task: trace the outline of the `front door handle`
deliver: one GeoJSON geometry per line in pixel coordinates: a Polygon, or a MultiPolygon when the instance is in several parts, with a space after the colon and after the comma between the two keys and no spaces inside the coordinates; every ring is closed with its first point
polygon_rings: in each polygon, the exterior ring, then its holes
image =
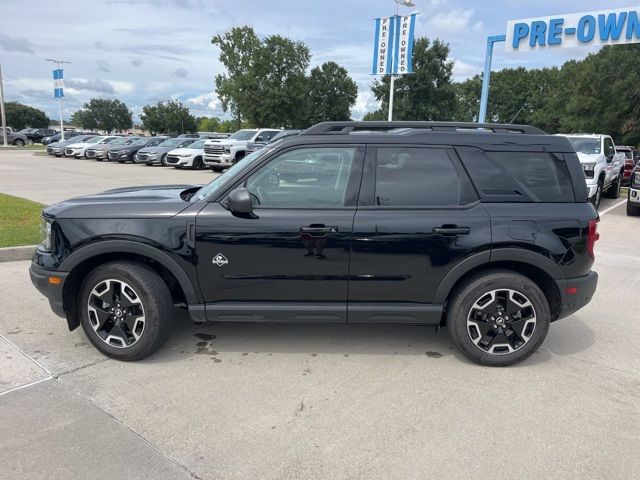
{"type": "Polygon", "coordinates": [[[334,227],[322,226],[310,226],[306,227],[300,227],[300,233],[308,234],[313,235],[321,235],[329,233],[338,233],[338,227],[332,226],[334,227]]]}
{"type": "Polygon", "coordinates": [[[441,227],[435,227],[432,229],[432,233],[437,235],[450,236],[466,235],[470,234],[470,227],[446,226],[441,227]]]}

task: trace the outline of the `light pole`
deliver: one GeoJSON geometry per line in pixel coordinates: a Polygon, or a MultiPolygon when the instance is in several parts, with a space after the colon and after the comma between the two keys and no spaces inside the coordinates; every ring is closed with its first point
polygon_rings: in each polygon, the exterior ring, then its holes
{"type": "MultiPolygon", "coordinates": [[[[394,102],[395,82],[396,74],[390,74],[390,90],[389,101],[388,120],[390,123],[393,119],[393,106],[394,102]]],[[[396,18],[399,14],[399,6],[411,7],[415,7],[415,4],[410,0],[395,0],[396,6],[396,18]]]]}
{"type": "Polygon", "coordinates": [[[2,71],[0,65],[0,113],[2,130],[3,144],[4,148],[8,146],[7,141],[6,118],[5,116],[4,97],[3,88],[2,71]]]}
{"type": "MultiPolygon", "coordinates": [[[[65,139],[64,133],[63,118],[63,100],[62,95],[59,98],[60,120],[61,139],[64,141],[65,139]]],[[[61,60],[49,59],[45,59],[45,60],[56,64],[58,69],[61,69],[63,64],[69,64],[72,62],[61,60]]]]}

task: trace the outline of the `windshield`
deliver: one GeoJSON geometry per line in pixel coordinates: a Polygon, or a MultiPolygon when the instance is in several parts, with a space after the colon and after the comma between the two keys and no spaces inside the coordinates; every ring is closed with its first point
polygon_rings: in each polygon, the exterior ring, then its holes
{"type": "Polygon", "coordinates": [[[173,147],[184,141],[184,139],[181,139],[175,138],[173,139],[169,139],[164,141],[157,146],[161,147],[173,147]]]}
{"type": "Polygon", "coordinates": [[[74,143],[83,142],[89,142],[94,140],[95,136],[91,136],[86,136],[74,137],[73,139],[69,139],[69,140],[73,140],[74,143]]]}
{"type": "Polygon", "coordinates": [[[106,137],[97,143],[102,144],[111,144],[120,137],[106,137]]]}
{"type": "Polygon", "coordinates": [[[233,134],[229,137],[227,138],[234,140],[248,140],[252,138],[257,132],[257,130],[239,130],[233,134]]]}
{"type": "Polygon", "coordinates": [[[191,202],[200,201],[216,195],[227,182],[235,177],[240,175],[260,158],[272,149],[264,148],[248,155],[227,170],[211,182],[200,189],[196,193],[191,199],[191,202]]]}
{"type": "Polygon", "coordinates": [[[189,148],[198,149],[203,149],[204,147],[204,140],[199,140],[192,143],[185,148],[189,148]]]}
{"type": "Polygon", "coordinates": [[[596,138],[569,137],[568,137],[577,153],[589,154],[593,155],[601,153],[600,140],[596,138]]]}
{"type": "Polygon", "coordinates": [[[130,143],[132,144],[130,145],[139,146],[143,146],[149,143],[149,139],[145,138],[141,138],[143,139],[136,139],[130,143]]]}
{"type": "Polygon", "coordinates": [[[124,145],[129,139],[123,137],[119,137],[109,142],[108,143],[112,145],[124,145]]]}
{"type": "Polygon", "coordinates": [[[617,151],[621,153],[624,153],[626,159],[633,159],[632,151],[629,149],[624,149],[618,148],[617,151]]]}

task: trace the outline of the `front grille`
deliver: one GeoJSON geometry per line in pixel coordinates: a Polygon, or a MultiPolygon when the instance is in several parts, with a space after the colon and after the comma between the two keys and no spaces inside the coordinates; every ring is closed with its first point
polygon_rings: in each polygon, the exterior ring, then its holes
{"type": "Polygon", "coordinates": [[[137,159],[140,161],[145,161],[147,160],[149,155],[144,153],[140,153],[137,155],[137,159]]]}
{"type": "Polygon", "coordinates": [[[65,149],[65,155],[73,155],[73,149],[65,149]]]}
{"type": "Polygon", "coordinates": [[[86,150],[86,155],[88,158],[97,156],[96,155],[96,151],[91,149],[92,150],[87,149],[89,150],[86,150]]]}
{"type": "Polygon", "coordinates": [[[215,146],[205,146],[204,151],[206,154],[219,155],[223,154],[224,153],[224,149],[223,147],[218,145],[213,145],[215,146]]]}
{"type": "Polygon", "coordinates": [[[108,158],[111,159],[117,159],[119,154],[118,152],[108,152],[108,158]]]}
{"type": "Polygon", "coordinates": [[[178,163],[180,159],[179,158],[179,157],[171,155],[167,155],[166,158],[166,162],[170,164],[178,163]]]}
{"type": "Polygon", "coordinates": [[[48,155],[49,154],[53,153],[53,148],[51,147],[47,147],[46,152],[47,150],[48,155]]]}

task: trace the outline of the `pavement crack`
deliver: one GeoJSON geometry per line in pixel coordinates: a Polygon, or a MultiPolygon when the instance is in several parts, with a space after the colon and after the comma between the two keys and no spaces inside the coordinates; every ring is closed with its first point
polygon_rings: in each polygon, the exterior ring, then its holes
{"type": "Polygon", "coordinates": [[[64,371],[53,376],[56,378],[58,378],[64,375],[70,374],[86,368],[101,364],[108,361],[110,359],[106,358],[102,358],[92,362],[64,371]]]}
{"type": "Polygon", "coordinates": [[[549,352],[554,355],[562,356],[562,357],[588,364],[612,370],[616,372],[623,373],[638,377],[640,375],[636,372],[626,370],[617,368],[607,365],[602,364],[584,359],[577,357],[565,354],[554,352],[553,350],[546,348],[540,348],[540,350],[544,350],[549,352]]]}
{"type": "MultiPolygon", "coordinates": [[[[203,479],[186,466],[173,457],[158,446],[130,427],[117,418],[112,414],[97,404],[91,399],[73,386],[65,382],[61,379],[57,378],[56,380],[62,385],[67,388],[73,393],[86,401],[112,419],[121,426],[162,455],[168,460],[183,470],[195,480],[201,480],[203,479]]],[[[104,362],[109,359],[103,359],[104,362]]]]}

